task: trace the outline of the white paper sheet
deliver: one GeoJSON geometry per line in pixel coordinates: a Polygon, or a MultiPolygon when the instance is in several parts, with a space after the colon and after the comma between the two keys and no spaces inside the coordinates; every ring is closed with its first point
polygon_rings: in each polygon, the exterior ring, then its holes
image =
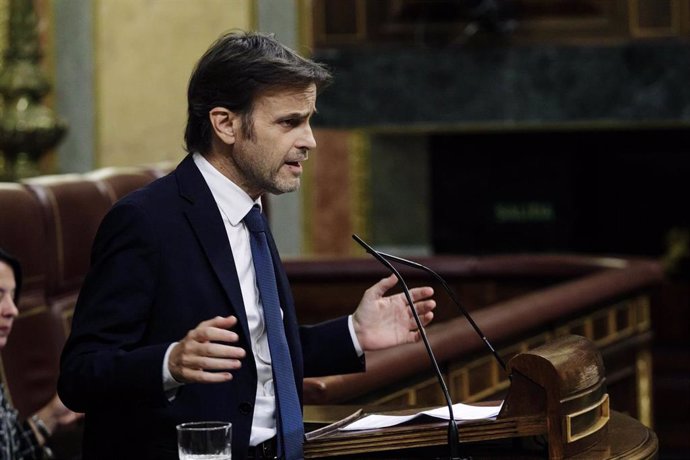
{"type": "MultiPolygon", "coordinates": [[[[339,429],[346,431],[373,429],[382,428],[398,425],[423,415],[427,415],[433,417],[446,420],[450,419],[448,407],[444,406],[437,408],[408,415],[399,416],[395,415],[371,414],[339,429]]],[[[496,417],[500,411],[501,405],[495,406],[477,406],[459,403],[452,405],[455,421],[488,419],[496,417]]]]}

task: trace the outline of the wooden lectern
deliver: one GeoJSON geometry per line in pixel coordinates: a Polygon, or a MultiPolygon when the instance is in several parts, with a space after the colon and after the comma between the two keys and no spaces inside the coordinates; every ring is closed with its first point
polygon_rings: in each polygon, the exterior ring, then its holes
{"type": "MultiPolygon", "coordinates": [[[[574,458],[600,459],[609,458],[655,458],[657,453],[657,440],[653,432],[632,418],[610,411],[603,362],[599,352],[592,343],[583,337],[570,335],[516,356],[509,361],[511,385],[500,412],[496,419],[461,422],[457,423],[461,449],[476,458],[547,458],[551,459],[574,458]]],[[[434,419],[381,429],[358,431],[339,431],[340,427],[366,413],[361,411],[346,420],[341,420],[308,434],[304,455],[309,458],[343,457],[352,458],[443,458],[447,447],[447,422],[434,419]]]]}

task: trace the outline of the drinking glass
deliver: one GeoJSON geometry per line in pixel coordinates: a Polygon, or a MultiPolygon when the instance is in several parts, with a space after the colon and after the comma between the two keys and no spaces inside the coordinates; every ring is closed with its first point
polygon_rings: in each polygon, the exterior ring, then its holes
{"type": "Polygon", "coordinates": [[[206,422],[190,422],[177,425],[178,451],[180,460],[231,460],[231,447],[232,423],[226,422],[204,421],[206,422]]]}

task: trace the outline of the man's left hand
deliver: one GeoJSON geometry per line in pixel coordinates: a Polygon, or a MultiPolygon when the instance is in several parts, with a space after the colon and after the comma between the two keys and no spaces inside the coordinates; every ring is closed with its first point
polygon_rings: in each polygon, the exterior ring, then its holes
{"type": "MultiPolygon", "coordinates": [[[[384,296],[386,292],[397,284],[398,280],[395,274],[383,279],[366,290],[353,316],[353,326],[359,342],[364,351],[378,350],[405,343],[418,341],[421,337],[416,323],[404,293],[388,296],[384,296]]],[[[434,290],[430,287],[410,288],[410,295],[423,326],[427,325],[433,318],[433,310],[437,304],[431,298],[434,290]]]]}

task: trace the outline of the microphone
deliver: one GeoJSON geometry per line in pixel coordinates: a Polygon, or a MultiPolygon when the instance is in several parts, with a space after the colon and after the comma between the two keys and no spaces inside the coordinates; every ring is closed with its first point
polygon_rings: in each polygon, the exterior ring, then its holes
{"type": "Polygon", "coordinates": [[[449,412],[448,441],[451,460],[460,460],[459,451],[459,444],[457,423],[454,416],[452,401],[446,384],[444,380],[437,361],[429,343],[425,331],[415,307],[408,287],[397,269],[377,251],[375,250],[356,235],[352,234],[353,239],[365,249],[370,254],[393,273],[395,274],[404,292],[405,297],[411,310],[432,365],[438,381],[443,393],[449,412]]]}
{"type": "Polygon", "coordinates": [[[475,331],[485,344],[503,370],[507,373],[507,367],[505,363],[466,309],[458,299],[452,289],[443,278],[430,268],[416,262],[381,252],[378,252],[379,255],[388,260],[399,263],[403,265],[424,271],[434,277],[443,287],[451,299],[456,305],[462,314],[468,321],[475,331]]]}

